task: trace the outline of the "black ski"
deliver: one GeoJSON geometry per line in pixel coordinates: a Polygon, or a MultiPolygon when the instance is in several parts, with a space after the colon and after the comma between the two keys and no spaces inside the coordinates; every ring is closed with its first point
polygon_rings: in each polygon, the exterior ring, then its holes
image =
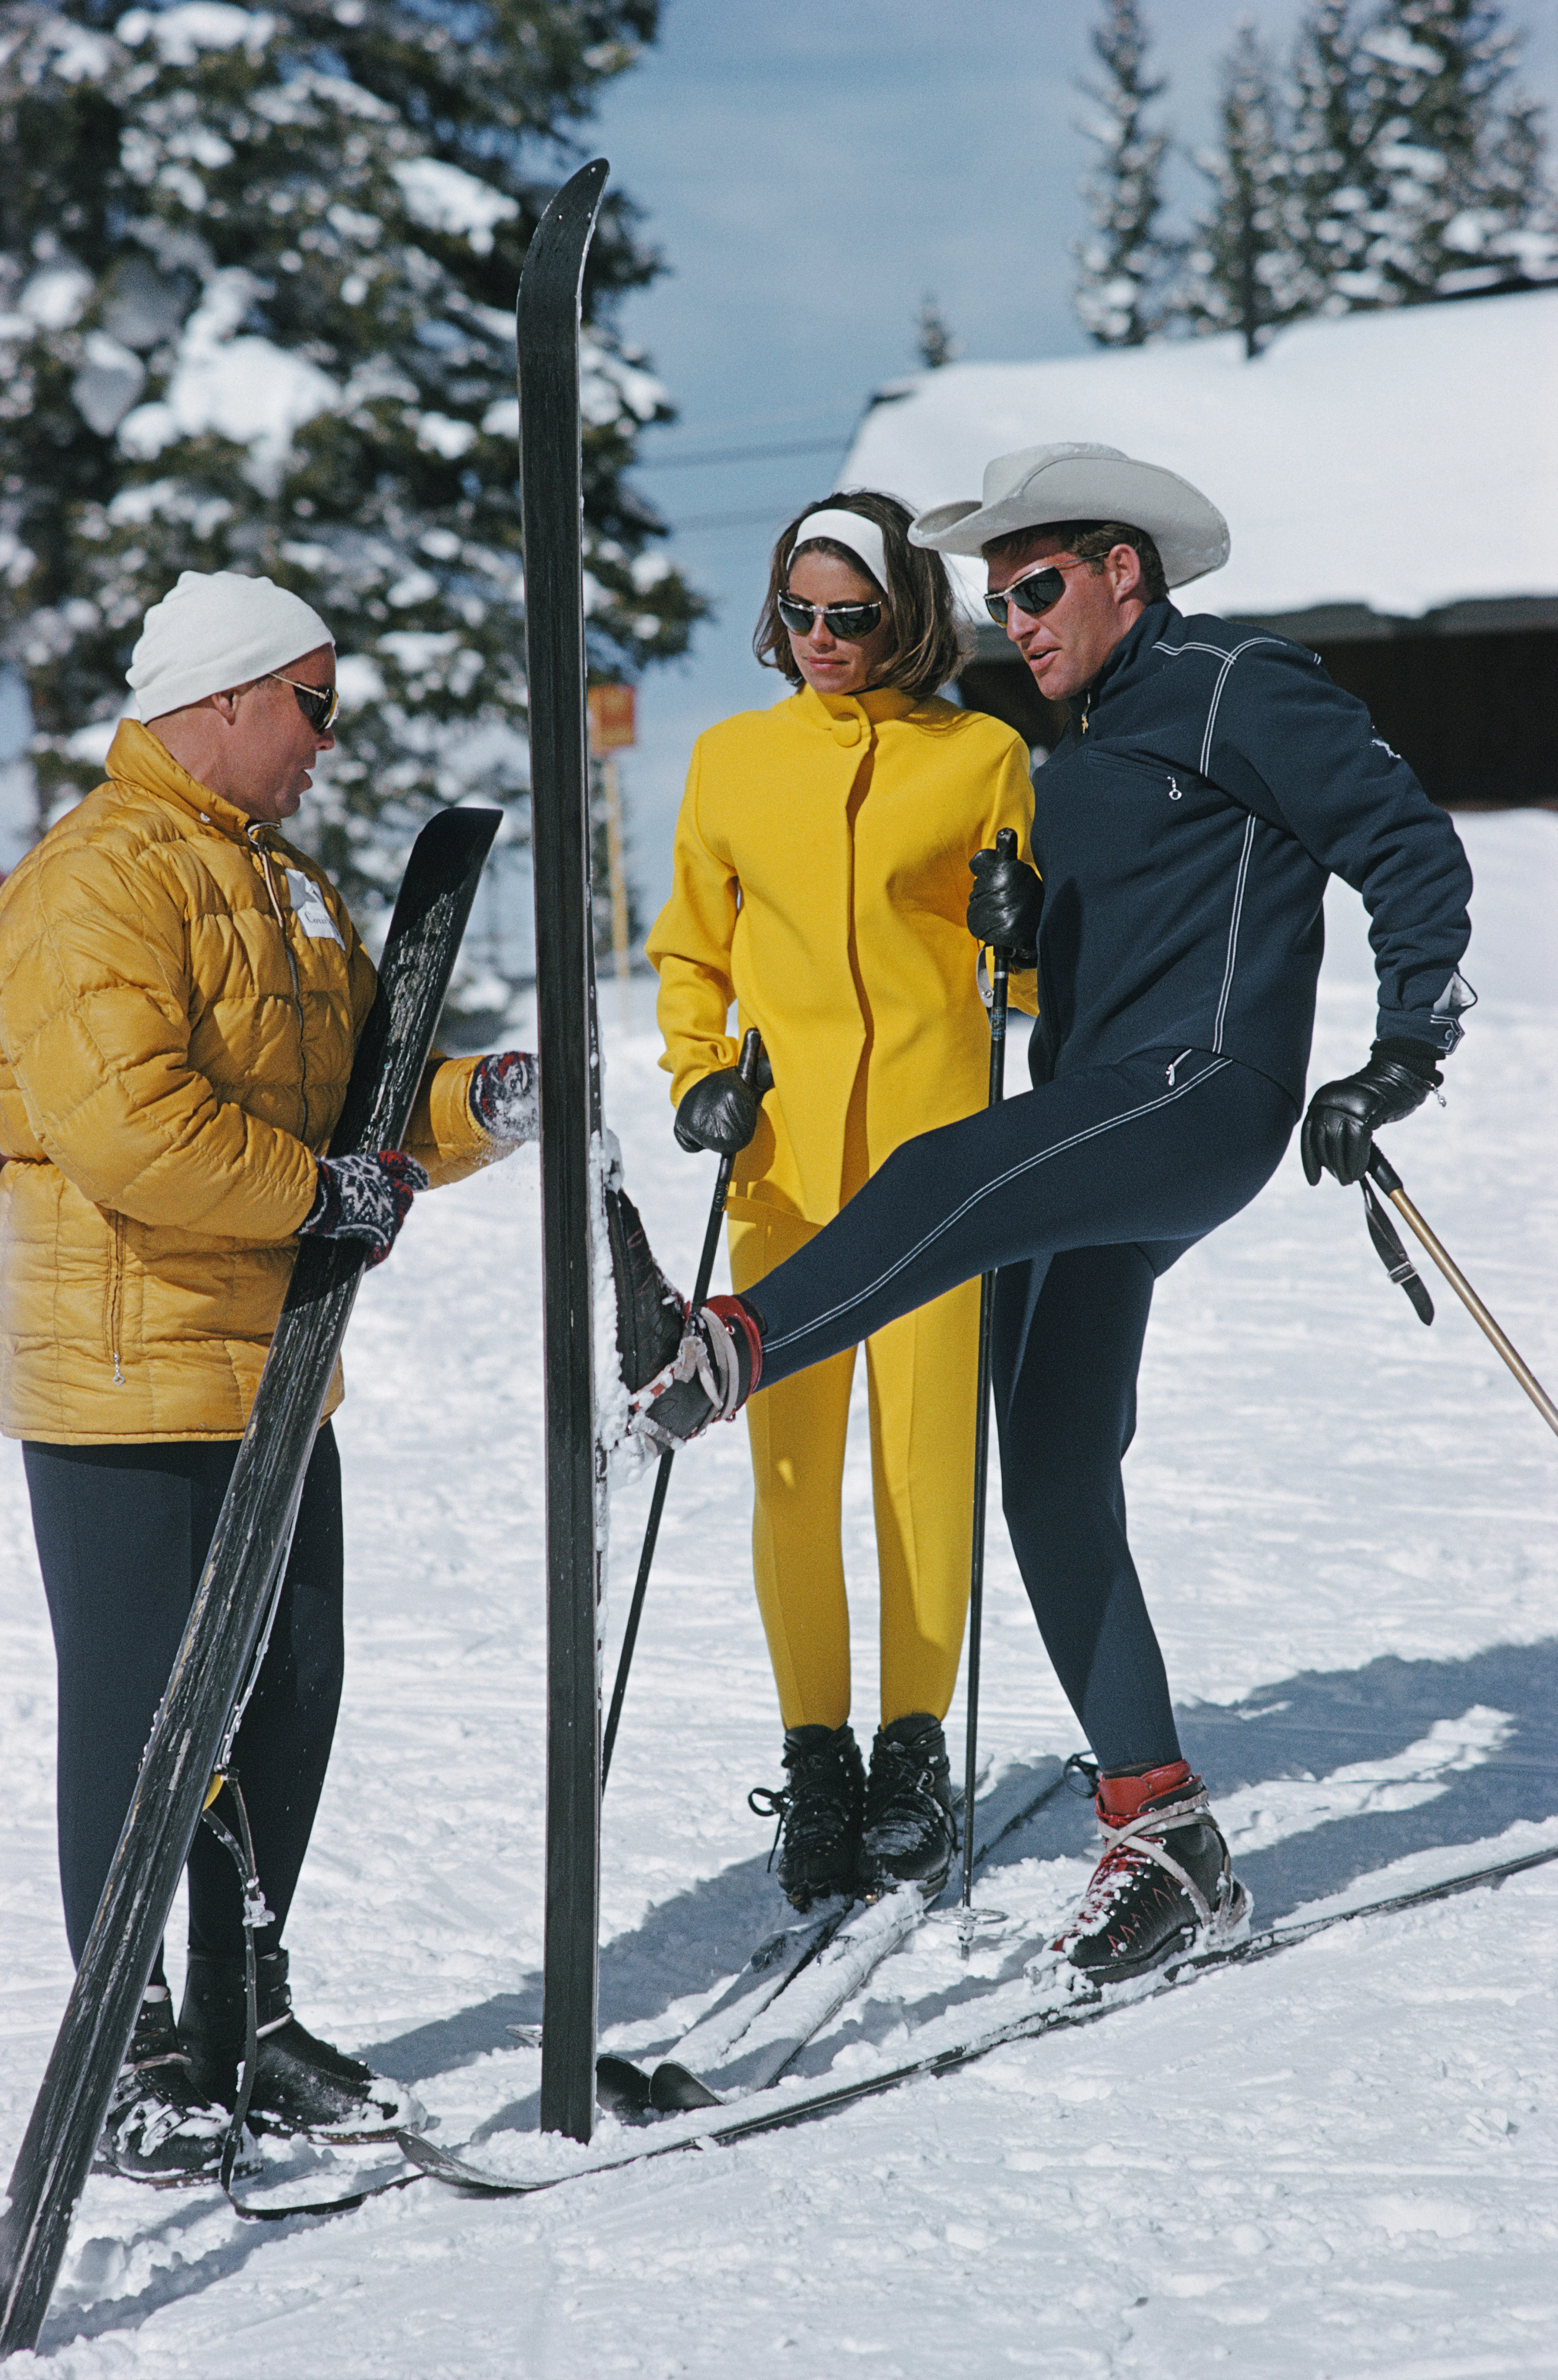
{"type": "MultiPolygon", "coordinates": [[[[301,1245],[193,1606],[52,2056],[10,2181],[10,2206],[0,2227],[0,2354],[34,2346],[122,2060],[233,1710],[246,1681],[290,1535],[305,1470],[366,1257],[361,1243],[307,1240],[301,1245]]],[[[407,1128],[484,857],[502,814],[461,808],[441,813],[418,836],[393,917],[373,1006],[359,1039],[333,1154],[398,1146],[407,1128]]]]}
{"type": "Polygon", "coordinates": [[[601,1587],[597,1500],[602,1485],[593,1375],[593,1209],[600,1196],[601,1099],[591,927],[581,538],[582,499],[578,348],[582,273],[608,169],[599,159],[577,172],[552,200],[528,248],[517,307],[541,1096],[548,1660],[548,1718],[542,2127],[587,2142],[592,2130],[598,1985],[600,1712],[598,1627],[601,1587]]]}
{"type": "Polygon", "coordinates": [[[484,2168],[416,2134],[396,2136],[407,2158],[432,2179],[487,2196],[524,2196],[689,2150],[731,2143],[822,2119],[845,2107],[918,2081],[955,2072],[1010,2043],[1088,2025],[1219,1970],[1255,1963],[1345,1924],[1402,1912],[1480,1888],[1496,1888],[1510,1877],[1558,1859],[1558,1844],[1354,1908],[1269,1929],[1228,1949],[1191,1955],[1133,1984],[1066,1997],[1008,2021],[980,2034],[888,2070],[819,2092],[785,2097],[773,2107],[681,2133],[676,2138],[573,2170],[532,2180],[517,2180],[484,2168]]]}

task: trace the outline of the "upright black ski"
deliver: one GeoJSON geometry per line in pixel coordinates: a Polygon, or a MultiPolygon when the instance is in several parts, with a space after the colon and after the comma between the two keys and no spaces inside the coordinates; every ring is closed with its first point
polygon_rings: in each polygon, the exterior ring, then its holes
{"type": "MultiPolygon", "coordinates": [[[[11,2177],[9,2209],[0,2225],[0,2355],[35,2345],[85,2180],[233,1709],[244,1686],[288,1543],[310,1454],[366,1257],[362,1243],[307,1239],[300,1248],[194,1603],[44,2080],[11,2177]]],[[[332,1153],[369,1151],[399,1145],[407,1128],[481,868],[501,813],[462,808],[439,814],[418,836],[397,901],[379,974],[378,994],[360,1038],[332,1153]]]]}
{"type": "Polygon", "coordinates": [[[592,2131],[598,1973],[600,1711],[598,1628],[601,1591],[597,1498],[602,1486],[593,1376],[593,1215],[603,1156],[590,898],[581,533],[582,502],[578,348],[582,273],[608,169],[599,159],[576,173],[549,205],[526,254],[517,310],[541,1090],[541,1167],[543,1240],[548,1676],[547,1817],[541,2125],[587,2142],[592,2131]]]}

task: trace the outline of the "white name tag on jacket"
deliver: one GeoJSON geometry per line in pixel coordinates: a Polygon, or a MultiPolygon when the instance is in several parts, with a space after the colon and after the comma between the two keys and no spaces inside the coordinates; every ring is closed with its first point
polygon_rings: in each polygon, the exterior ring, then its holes
{"type": "Polygon", "coordinates": [[[332,939],[344,950],[344,941],[324,902],[319,887],[303,871],[287,868],[285,872],[293,911],[303,932],[311,939],[332,939]]]}

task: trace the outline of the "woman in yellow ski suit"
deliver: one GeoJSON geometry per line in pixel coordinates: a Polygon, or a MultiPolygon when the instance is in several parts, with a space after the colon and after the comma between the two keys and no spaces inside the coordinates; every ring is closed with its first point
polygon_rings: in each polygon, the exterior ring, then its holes
{"type": "MultiPolygon", "coordinates": [[[[891,498],[857,491],[799,518],[779,539],[755,650],[798,688],[787,701],[727,719],[698,738],[676,831],[673,893],[649,937],[679,1137],[687,1147],[738,1148],[728,1208],[731,1280],[743,1293],[805,1243],[904,1140],[975,1111],[988,1096],[989,1038],[966,920],[970,856],[1010,826],[1027,849],[1033,814],[1028,750],[1009,727],[936,698],[957,662],[951,594],[939,557],[907,543],[908,511],[891,498]],[[757,1026],[773,1081],[759,1110],[733,1073],[742,1032],[757,1026]]],[[[929,1891],[944,1876],[953,1834],[942,1727],[959,1662],[969,1582],[978,1283],[968,1283],[866,1341],[881,1612],[881,1732],[873,1748],[871,1802],[877,1820],[905,1781],[924,1823],[886,1831],[857,1808],[861,1766],[850,1730],[849,1629],[841,1544],[841,1490],[854,1350],[797,1375],[748,1406],[755,1483],[753,1570],[786,1733],[780,1881],[797,1905],[859,1883],[863,1821],[868,1886],[913,1876],[929,1891]]],[[[1014,998],[1031,1010],[1034,977],[1014,978],[1014,998]]]]}

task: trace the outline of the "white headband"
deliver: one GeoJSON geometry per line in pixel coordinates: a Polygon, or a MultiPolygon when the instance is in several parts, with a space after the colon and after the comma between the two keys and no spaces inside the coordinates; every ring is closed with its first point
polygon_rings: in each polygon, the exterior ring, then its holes
{"type": "Polygon", "coordinates": [[[840,508],[822,509],[806,516],[796,532],[795,547],[819,537],[843,544],[861,561],[885,593],[890,591],[882,533],[875,523],[857,513],[840,508]]]}
{"type": "Polygon", "coordinates": [[[127,675],[143,722],[154,720],[213,694],[262,677],[334,641],[329,628],[307,602],[267,578],[229,572],[210,574],[184,571],[172,590],[147,612],[127,675]]]}

